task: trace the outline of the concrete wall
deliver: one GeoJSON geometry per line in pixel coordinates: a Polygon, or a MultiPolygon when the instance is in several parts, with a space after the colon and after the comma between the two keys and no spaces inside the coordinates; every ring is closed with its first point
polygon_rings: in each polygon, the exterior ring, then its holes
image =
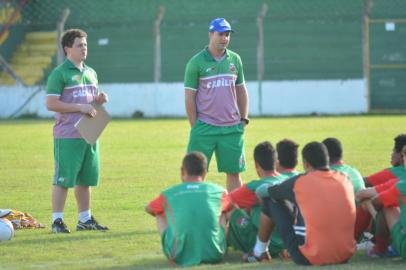
{"type": "MultiPolygon", "coordinates": [[[[365,113],[368,109],[368,102],[365,87],[365,82],[362,78],[357,80],[293,81],[262,81],[262,115],[289,115],[319,113],[324,114],[342,114],[365,113]]],[[[101,84],[100,89],[108,93],[110,100],[106,107],[113,117],[130,117],[136,112],[140,112],[146,117],[185,117],[183,83],[140,83],[138,84],[101,84]]],[[[7,118],[15,112],[39,87],[26,88],[16,87],[0,87],[0,118],[7,118]]],[[[41,117],[52,117],[53,113],[47,111],[44,104],[45,94],[44,90],[37,93],[18,115],[25,114],[36,114],[41,117]]],[[[257,82],[247,82],[250,100],[250,116],[259,116],[259,91],[257,82]]]]}

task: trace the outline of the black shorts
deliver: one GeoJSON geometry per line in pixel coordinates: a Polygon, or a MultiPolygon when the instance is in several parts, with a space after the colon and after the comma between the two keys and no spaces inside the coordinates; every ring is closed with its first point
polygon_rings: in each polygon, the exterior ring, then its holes
{"type": "Polygon", "coordinates": [[[275,201],[268,198],[264,200],[262,212],[273,220],[285,246],[287,249],[292,259],[296,264],[303,265],[310,265],[309,261],[306,258],[300,251],[299,247],[303,245],[305,241],[305,233],[304,226],[297,226],[294,222],[298,215],[298,209],[292,203],[281,201],[275,201]]]}

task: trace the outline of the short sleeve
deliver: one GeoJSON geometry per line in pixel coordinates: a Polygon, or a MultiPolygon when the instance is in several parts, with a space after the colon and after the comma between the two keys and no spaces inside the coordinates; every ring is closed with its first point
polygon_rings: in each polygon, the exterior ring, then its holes
{"type": "Polygon", "coordinates": [[[191,59],[187,64],[186,66],[184,80],[184,87],[189,89],[197,91],[198,87],[199,79],[199,70],[197,65],[193,59],[191,59]]]}
{"type": "Polygon", "coordinates": [[[65,86],[64,79],[62,73],[58,70],[53,70],[49,76],[48,78],[47,85],[47,95],[61,95],[65,86]]]}
{"type": "Polygon", "coordinates": [[[165,198],[161,193],[159,196],[150,202],[149,203],[148,205],[149,207],[155,215],[160,215],[164,214],[164,204],[165,198]]]}
{"type": "Polygon", "coordinates": [[[237,76],[236,85],[241,85],[245,83],[244,73],[243,69],[243,65],[240,57],[238,56],[237,60],[238,62],[238,72],[237,76]]]}

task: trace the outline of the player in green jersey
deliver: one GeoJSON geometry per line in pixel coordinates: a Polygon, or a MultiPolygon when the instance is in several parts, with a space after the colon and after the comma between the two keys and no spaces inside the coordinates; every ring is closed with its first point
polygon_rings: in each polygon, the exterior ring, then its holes
{"type": "Polygon", "coordinates": [[[158,229],[161,235],[163,252],[170,262],[177,265],[187,266],[203,263],[215,263],[221,260],[226,251],[226,220],[225,213],[229,211],[231,207],[231,203],[226,190],[215,184],[204,182],[207,166],[207,160],[203,154],[198,152],[191,152],[185,156],[182,163],[181,172],[182,183],[173,186],[165,190],[157,197],[146,206],[146,212],[156,217],[158,229]]]}

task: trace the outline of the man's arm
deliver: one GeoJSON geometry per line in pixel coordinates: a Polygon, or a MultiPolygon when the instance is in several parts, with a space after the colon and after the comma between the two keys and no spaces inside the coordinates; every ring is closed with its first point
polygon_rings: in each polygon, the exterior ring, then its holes
{"type": "Polygon", "coordinates": [[[196,101],[196,95],[198,93],[194,90],[190,90],[192,89],[185,88],[185,105],[188,118],[191,128],[195,123],[197,118],[196,101]]]}
{"type": "Polygon", "coordinates": [[[59,96],[51,95],[50,95],[46,97],[46,106],[49,111],[51,111],[63,113],[80,112],[86,114],[87,114],[92,117],[96,116],[96,111],[91,104],[75,104],[67,103],[60,101],[59,96]]]}
{"type": "Polygon", "coordinates": [[[236,86],[236,91],[237,103],[241,119],[242,118],[248,118],[248,94],[247,89],[245,85],[245,83],[236,86]]]}

